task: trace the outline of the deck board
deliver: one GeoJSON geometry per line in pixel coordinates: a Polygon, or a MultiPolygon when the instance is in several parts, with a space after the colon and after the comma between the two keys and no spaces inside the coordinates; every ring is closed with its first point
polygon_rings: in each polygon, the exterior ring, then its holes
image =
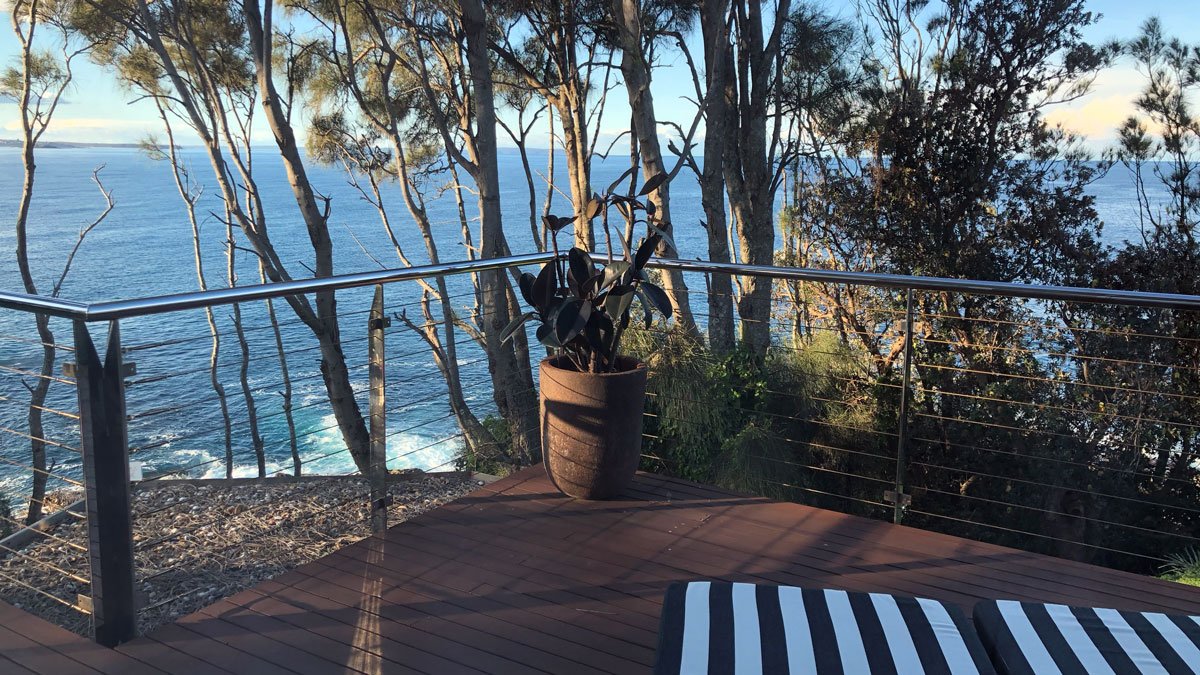
{"type": "MultiPolygon", "coordinates": [[[[48,624],[5,620],[0,629],[0,670],[7,672],[180,672],[318,675],[322,673],[629,673],[648,672],[653,662],[662,592],[670,581],[707,578],[898,593],[941,599],[970,611],[978,600],[1004,598],[1128,609],[1200,614],[1200,589],[993,545],[808,507],[758,498],[657,475],[641,475],[625,500],[581,503],[558,495],[537,466],[481,488],[463,498],[392,528],[387,535],[359,542],[222,601],[115,650],[106,650],[48,624]]],[[[25,614],[0,604],[0,619],[25,614]]]]}

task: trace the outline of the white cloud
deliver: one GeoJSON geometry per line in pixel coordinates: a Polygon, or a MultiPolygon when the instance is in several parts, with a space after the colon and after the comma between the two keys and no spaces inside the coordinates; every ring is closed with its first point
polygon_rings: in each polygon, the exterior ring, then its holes
{"type": "MultiPolygon", "coordinates": [[[[67,117],[60,114],[53,120],[45,137],[46,141],[117,143],[136,142],[145,137],[147,133],[154,130],[153,125],[141,120],[128,120],[105,118],[81,117],[67,117]]],[[[20,122],[16,119],[12,119],[4,123],[2,128],[7,132],[20,131],[20,122]]]]}
{"type": "Polygon", "coordinates": [[[1103,71],[1097,78],[1090,93],[1081,99],[1068,104],[1057,106],[1047,112],[1046,118],[1050,123],[1060,124],[1068,130],[1084,136],[1093,147],[1102,148],[1111,145],[1117,139],[1117,130],[1126,119],[1135,112],[1135,101],[1144,85],[1144,77],[1131,67],[1119,67],[1103,71]]]}

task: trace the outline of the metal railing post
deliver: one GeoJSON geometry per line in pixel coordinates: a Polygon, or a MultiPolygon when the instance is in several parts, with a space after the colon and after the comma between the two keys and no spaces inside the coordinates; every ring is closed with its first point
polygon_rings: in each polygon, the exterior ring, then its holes
{"type": "Polygon", "coordinates": [[[376,285],[369,317],[368,331],[369,335],[369,403],[370,425],[370,457],[371,525],[372,533],[379,534],[386,532],[388,526],[387,511],[386,420],[385,331],[389,323],[384,313],[384,293],[382,285],[376,285]]]}
{"type": "Polygon", "coordinates": [[[906,483],[909,422],[908,418],[909,392],[911,383],[912,357],[914,337],[913,327],[914,319],[914,295],[912,287],[906,290],[906,306],[903,339],[905,340],[902,361],[903,372],[898,417],[896,469],[894,494],[890,495],[894,508],[894,522],[898,524],[902,522],[905,510],[911,501],[911,496],[907,494],[907,487],[906,483]]]}
{"type": "Polygon", "coordinates": [[[124,381],[126,368],[122,360],[119,325],[117,321],[111,321],[105,358],[102,364],[85,322],[74,321],[74,337],[76,361],[73,370],[76,379],[80,418],[81,448],[85,489],[94,632],[95,641],[111,648],[136,636],[136,609],[132,539],[131,494],[124,381]]]}

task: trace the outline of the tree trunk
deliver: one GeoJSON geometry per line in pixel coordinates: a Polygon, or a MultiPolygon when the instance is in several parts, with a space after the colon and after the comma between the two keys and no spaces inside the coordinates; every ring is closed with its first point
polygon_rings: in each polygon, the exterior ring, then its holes
{"type": "MultiPolygon", "coordinates": [[[[617,24],[622,55],[621,68],[631,108],[632,128],[640,155],[644,179],[667,173],[663,160],[657,132],[657,121],[652,93],[650,88],[651,76],[650,66],[646,59],[641,22],[640,3],[636,0],[612,0],[612,12],[617,24]]],[[[688,291],[682,272],[668,269],[662,276],[662,286],[670,298],[679,324],[690,333],[699,335],[690,306],[688,291]]],[[[670,236],[673,232],[670,205],[670,184],[666,182],[648,196],[654,205],[660,228],[670,236]]],[[[664,239],[655,252],[663,257],[676,257],[678,253],[670,242],[664,239]]]]}
{"type": "Polygon", "coordinates": [[[554,97],[552,101],[559,113],[564,152],[567,160],[568,179],[574,212],[576,219],[574,223],[574,246],[590,251],[595,250],[595,239],[591,224],[586,217],[586,209],[592,195],[590,180],[590,157],[588,151],[587,122],[583,102],[580,102],[580,87],[575,84],[568,84],[563,86],[564,92],[554,97]]]}
{"type": "MultiPolygon", "coordinates": [[[[32,484],[26,519],[28,525],[41,519],[48,478],[46,450],[42,410],[45,405],[56,354],[54,337],[49,325],[49,316],[36,314],[35,323],[42,349],[42,359],[38,377],[30,389],[30,402],[27,411],[27,418],[30,441],[32,484]]],[[[23,80],[18,103],[22,126],[22,155],[23,181],[15,225],[17,264],[25,292],[33,296],[38,293],[29,262],[27,222],[34,189],[36,169],[35,152],[36,139],[30,112],[31,99],[33,95],[31,81],[32,55],[30,37],[22,37],[21,71],[23,80]]],[[[31,9],[29,19],[31,27],[38,20],[31,9]]],[[[14,14],[12,20],[15,31],[19,18],[14,14]]]]}
{"type": "MultiPolygon", "coordinates": [[[[481,219],[481,258],[492,258],[504,256],[508,250],[503,230],[497,158],[496,123],[491,66],[488,52],[486,15],[481,0],[460,0],[461,18],[466,44],[467,59],[471,78],[476,129],[473,158],[481,219]]],[[[533,463],[540,454],[537,402],[528,360],[519,361],[511,343],[501,343],[501,333],[511,317],[510,297],[512,292],[505,270],[494,270],[481,273],[484,306],[483,327],[496,403],[510,426],[514,452],[521,463],[533,463]]]]}
{"type": "MultiPolygon", "coordinates": [[[[270,127],[283,160],[289,184],[308,232],[315,259],[315,277],[333,276],[333,255],[326,215],[318,205],[294,133],[274,84],[271,63],[273,48],[271,26],[272,1],[266,1],[265,13],[260,13],[258,0],[243,0],[242,7],[256,70],[259,95],[270,127]]],[[[320,368],[333,411],[343,439],[359,470],[365,474],[370,468],[370,436],[358,402],[354,394],[340,340],[335,293],[329,291],[315,293],[317,321],[312,327],[319,342],[322,359],[320,368]]]]}
{"type": "MultiPolygon", "coordinates": [[[[729,0],[703,0],[701,22],[705,52],[706,84],[705,106],[706,128],[701,184],[702,205],[706,216],[709,260],[723,263],[730,262],[730,256],[726,210],[723,160],[728,129],[730,62],[728,22],[729,0]]],[[[734,347],[733,287],[731,274],[711,274],[708,292],[708,333],[710,349],[719,354],[729,352],[734,347]]]]}
{"type": "MultiPolygon", "coordinates": [[[[769,42],[764,39],[761,7],[758,3],[738,1],[734,10],[737,47],[736,72],[735,102],[730,111],[729,128],[736,143],[726,148],[724,159],[726,186],[735,221],[742,262],[751,265],[771,265],[774,257],[773,167],[768,152],[767,126],[771,85],[778,48],[778,33],[790,7],[790,0],[781,0],[777,8],[775,32],[769,42]]],[[[752,354],[763,359],[770,344],[772,279],[745,275],[741,282],[743,292],[738,302],[742,341],[752,354]]]]}
{"type": "MultiPolygon", "coordinates": [[[[289,445],[293,467],[293,475],[299,477],[302,473],[302,462],[299,451],[297,430],[293,410],[293,389],[287,357],[279,321],[272,300],[268,298],[265,302],[278,357],[283,389],[280,393],[285,420],[288,431],[289,445]]],[[[260,281],[265,284],[266,280],[264,268],[260,261],[259,265],[260,281]]]]}
{"type": "MultiPolygon", "coordinates": [[[[258,478],[265,478],[265,448],[258,424],[257,405],[248,379],[251,356],[243,325],[240,303],[232,303],[232,318],[235,334],[240,350],[239,381],[245,403],[251,442],[256,461],[258,478]]],[[[230,289],[236,287],[237,282],[234,232],[232,218],[226,217],[227,277],[230,289]]],[[[234,467],[231,456],[227,457],[226,479],[232,479],[234,467]]]]}

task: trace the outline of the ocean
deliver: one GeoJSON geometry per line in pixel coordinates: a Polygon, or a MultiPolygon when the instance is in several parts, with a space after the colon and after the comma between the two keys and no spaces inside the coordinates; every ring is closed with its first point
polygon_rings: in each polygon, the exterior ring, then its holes
{"type": "MultiPolygon", "coordinates": [[[[30,257],[40,291],[49,290],[80,230],[103,209],[103,199],[91,179],[96,168],[116,203],[109,217],[87,236],[62,287],[62,298],[95,301],[151,296],[196,290],[197,280],[190,226],[168,166],[130,148],[64,148],[39,151],[37,187],[29,221],[30,257]]],[[[122,342],[137,370],[127,389],[131,449],[147,473],[224,477],[225,428],[208,372],[210,342],[204,311],[189,311],[121,321],[122,342]]],[[[422,339],[396,319],[387,333],[389,467],[449,470],[463,448],[444,398],[445,386],[422,339]]],[[[324,398],[315,341],[285,303],[276,303],[294,389],[293,410],[305,473],[344,474],[354,469],[324,398]]],[[[28,452],[25,384],[39,368],[41,355],[31,315],[0,309],[0,491],[16,497],[28,492],[28,452]]],[[[329,201],[337,274],[401,266],[374,205],[349,183],[342,168],[308,165],[313,184],[329,201]]],[[[259,302],[241,306],[251,358],[248,375],[271,472],[291,472],[291,453],[275,339],[263,304],[259,302]]],[[[311,249],[277,154],[265,146],[254,151],[255,172],[279,255],[295,278],[311,277],[311,249]]],[[[219,375],[230,405],[236,476],[252,476],[257,470],[238,373],[241,357],[228,305],[215,310],[222,337],[219,375]]],[[[210,289],[226,286],[225,227],[207,158],[196,148],[181,153],[203,195],[200,200],[202,257],[210,289]]],[[[1138,210],[1131,174],[1119,165],[1089,187],[1104,224],[1103,239],[1115,246],[1139,237],[1138,210]]],[[[516,253],[533,251],[525,176],[517,150],[505,149],[500,154],[503,209],[509,246],[516,253]]],[[[698,182],[685,168],[672,185],[673,219],[681,258],[702,259],[707,255],[698,182]]],[[[366,325],[372,290],[358,289],[338,293],[344,348],[364,409],[366,396],[366,325]]],[[[457,207],[442,178],[428,183],[429,209],[441,261],[465,260],[457,207]]],[[[456,342],[466,396],[481,418],[494,411],[485,360],[480,349],[460,330],[456,342]]],[[[68,476],[78,474],[78,434],[70,417],[49,411],[45,415],[54,473],[68,476]]],[[[384,185],[385,206],[399,243],[415,265],[428,262],[424,244],[395,185],[384,185]]],[[[0,148],[0,223],[13,223],[22,179],[18,149],[0,148]]],[[[0,289],[20,291],[13,227],[0,226],[0,289]]],[[[386,287],[386,306],[420,322],[419,288],[406,281],[386,287]]],[[[600,190],[627,169],[628,157],[615,157],[595,164],[592,183],[600,190]]],[[[47,406],[55,411],[76,412],[74,387],[55,379],[47,406]]],[[[258,270],[248,250],[236,250],[238,285],[258,284],[258,270]]],[[[466,309],[473,302],[467,277],[448,279],[454,305],[466,309]]],[[[72,345],[70,322],[53,321],[57,345],[72,345]]],[[[533,171],[546,173],[547,150],[531,150],[533,171]]],[[[569,215],[569,199],[556,193],[552,213],[569,215]]],[[[566,189],[565,158],[556,157],[557,183],[566,189]]],[[[92,325],[93,337],[103,345],[102,325],[92,325]]],[[[59,363],[72,360],[69,350],[59,350],[59,363]]],[[[473,212],[474,195],[466,191],[468,214],[473,212]]],[[[538,189],[539,216],[545,189],[538,189]]]]}

